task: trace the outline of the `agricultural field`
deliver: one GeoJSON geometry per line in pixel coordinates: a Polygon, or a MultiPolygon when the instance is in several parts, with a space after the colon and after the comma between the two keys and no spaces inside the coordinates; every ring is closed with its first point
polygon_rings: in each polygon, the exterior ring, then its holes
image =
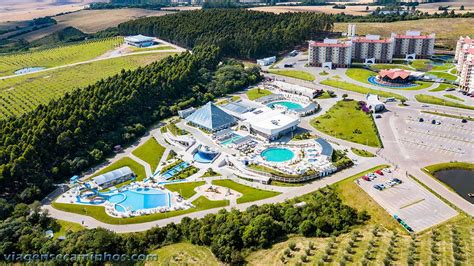
{"type": "Polygon", "coordinates": [[[318,130],[334,137],[361,144],[374,147],[382,147],[378,134],[378,131],[371,115],[363,112],[362,110],[358,109],[359,105],[358,101],[347,101],[340,101],[332,107],[323,115],[314,119],[310,122],[312,126],[318,130]]]}
{"type": "MultiPolygon", "coordinates": [[[[474,26],[472,28],[473,18],[442,18],[440,19],[428,19],[409,21],[403,21],[387,23],[357,23],[357,34],[361,35],[370,34],[378,34],[387,37],[393,32],[403,33],[407,30],[417,29],[425,33],[436,33],[436,44],[448,47],[448,48],[455,49],[456,41],[461,35],[474,35],[474,26]]],[[[347,32],[347,23],[335,23],[335,31],[347,32]]]]}
{"type": "Polygon", "coordinates": [[[15,74],[15,71],[26,68],[39,67],[48,68],[85,61],[93,59],[118,46],[123,43],[123,37],[114,37],[105,39],[64,46],[48,49],[0,56],[0,76],[6,76],[15,74]]]}
{"type": "Polygon", "coordinates": [[[115,27],[120,23],[139,18],[144,17],[165,15],[174,12],[170,11],[165,11],[141,9],[137,8],[127,8],[125,9],[92,10],[83,10],[76,12],[53,17],[57,22],[57,24],[52,26],[21,35],[15,38],[21,38],[30,41],[36,40],[63,29],[70,26],[74,27],[86,33],[94,33],[111,27],[115,27]]]}
{"type": "Polygon", "coordinates": [[[74,90],[78,88],[83,88],[100,80],[119,73],[123,69],[133,69],[161,59],[174,53],[152,53],[154,54],[137,55],[133,55],[98,61],[74,66],[36,73],[0,80],[0,120],[10,116],[19,115],[32,110],[41,104],[46,104],[53,99],[57,99],[66,93],[74,90]]]}
{"type": "Polygon", "coordinates": [[[278,14],[282,13],[293,12],[309,12],[320,13],[335,14],[344,13],[349,15],[353,15],[364,16],[369,14],[377,8],[377,6],[370,6],[368,13],[366,10],[366,6],[361,5],[353,6],[346,6],[346,9],[336,9],[332,8],[332,5],[320,6],[314,5],[316,6],[270,6],[254,7],[249,9],[252,10],[266,12],[270,12],[278,14]]]}

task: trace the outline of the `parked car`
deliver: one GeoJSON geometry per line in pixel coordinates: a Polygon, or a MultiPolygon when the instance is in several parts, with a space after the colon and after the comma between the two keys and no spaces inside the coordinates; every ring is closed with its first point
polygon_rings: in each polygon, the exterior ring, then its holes
{"type": "Polygon", "coordinates": [[[292,68],[293,66],[293,64],[284,64],[284,67],[287,68],[292,68]]]}
{"type": "Polygon", "coordinates": [[[387,187],[383,184],[379,184],[379,188],[380,186],[383,190],[384,189],[387,187]]]}
{"type": "Polygon", "coordinates": [[[401,184],[402,182],[400,179],[396,178],[394,178],[390,179],[398,184],[401,184]]]}
{"type": "Polygon", "coordinates": [[[419,122],[424,122],[424,119],[423,118],[419,118],[419,122]]]}
{"type": "Polygon", "coordinates": [[[462,119],[461,122],[463,123],[467,123],[467,120],[466,119],[462,119]]]}
{"type": "Polygon", "coordinates": [[[378,190],[381,191],[383,190],[382,187],[381,187],[378,185],[374,185],[373,187],[378,190]]]}
{"type": "Polygon", "coordinates": [[[366,181],[371,181],[369,177],[365,176],[363,176],[362,179],[366,181]]]}
{"type": "Polygon", "coordinates": [[[380,170],[375,171],[375,173],[379,175],[384,175],[382,171],[380,170]]]}
{"type": "Polygon", "coordinates": [[[448,88],[444,91],[453,91],[456,89],[454,88],[450,87],[452,88],[448,88]]]}
{"type": "Polygon", "coordinates": [[[379,119],[377,118],[381,118],[383,117],[379,114],[374,117],[376,118],[379,119]]]}
{"type": "Polygon", "coordinates": [[[421,106],[423,107],[428,107],[430,106],[425,104],[423,105],[421,106]]]}

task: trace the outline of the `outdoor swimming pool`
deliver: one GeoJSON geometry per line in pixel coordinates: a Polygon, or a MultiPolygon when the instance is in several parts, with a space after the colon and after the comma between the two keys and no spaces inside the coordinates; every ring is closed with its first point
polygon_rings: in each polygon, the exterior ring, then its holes
{"type": "Polygon", "coordinates": [[[203,163],[211,163],[213,160],[217,155],[217,153],[205,152],[199,151],[195,153],[193,157],[196,162],[203,163]]]}
{"type": "Polygon", "coordinates": [[[303,108],[301,104],[289,101],[275,101],[277,102],[272,102],[266,105],[271,108],[275,108],[276,105],[280,105],[285,107],[290,110],[301,109],[303,108]]]}
{"type": "Polygon", "coordinates": [[[375,85],[384,87],[393,88],[409,88],[413,87],[418,86],[418,85],[414,83],[398,84],[385,84],[378,81],[377,81],[375,76],[372,76],[368,78],[368,82],[375,85]]]}
{"type": "Polygon", "coordinates": [[[187,162],[181,162],[181,163],[168,170],[161,175],[163,178],[168,179],[172,177],[176,174],[180,172],[182,170],[190,166],[189,165],[187,162]]]}
{"type": "Polygon", "coordinates": [[[226,146],[232,143],[237,140],[242,138],[243,137],[237,134],[233,133],[231,137],[230,138],[225,140],[220,143],[221,145],[226,146]]]}
{"type": "Polygon", "coordinates": [[[268,148],[261,153],[261,156],[266,160],[270,162],[284,162],[293,159],[294,155],[294,153],[290,150],[286,148],[268,148]]]}
{"type": "Polygon", "coordinates": [[[123,192],[109,196],[108,201],[116,204],[115,209],[120,212],[124,212],[128,210],[135,211],[143,209],[147,209],[161,207],[169,207],[169,197],[168,193],[160,190],[155,189],[141,188],[131,190],[127,190],[123,192]]]}

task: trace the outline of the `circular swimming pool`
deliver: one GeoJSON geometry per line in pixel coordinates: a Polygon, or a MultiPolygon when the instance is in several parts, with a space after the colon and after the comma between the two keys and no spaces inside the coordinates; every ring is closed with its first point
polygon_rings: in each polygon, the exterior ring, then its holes
{"type": "Polygon", "coordinates": [[[413,87],[418,86],[417,84],[413,83],[405,83],[401,84],[389,83],[383,83],[379,82],[375,76],[371,76],[368,78],[368,82],[372,84],[384,87],[393,88],[398,88],[400,89],[413,87]]]}
{"type": "Polygon", "coordinates": [[[286,148],[268,148],[261,153],[261,156],[266,160],[270,162],[284,162],[293,159],[294,155],[294,153],[290,150],[286,148]]]}
{"type": "Polygon", "coordinates": [[[272,102],[266,105],[269,107],[274,109],[276,105],[278,105],[283,106],[290,110],[299,109],[303,108],[301,104],[290,101],[274,101],[276,102],[272,102]]]}

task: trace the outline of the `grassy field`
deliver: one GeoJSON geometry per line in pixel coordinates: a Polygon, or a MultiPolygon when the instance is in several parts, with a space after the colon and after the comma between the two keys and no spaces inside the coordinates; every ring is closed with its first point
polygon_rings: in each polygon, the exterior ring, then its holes
{"type": "Polygon", "coordinates": [[[474,121],[474,118],[467,116],[451,115],[453,114],[442,113],[434,111],[421,111],[422,113],[426,113],[436,115],[447,117],[459,119],[465,119],[470,121],[474,121]]]}
{"type": "Polygon", "coordinates": [[[288,77],[304,80],[308,81],[312,81],[315,79],[314,75],[307,72],[295,70],[269,70],[270,73],[288,77]]]}
{"type": "Polygon", "coordinates": [[[457,76],[453,75],[449,73],[444,72],[430,71],[431,72],[427,72],[427,74],[433,75],[439,78],[443,78],[443,79],[451,81],[455,81],[457,80],[457,76]]]}
{"type": "Polygon", "coordinates": [[[191,202],[196,208],[191,208],[184,210],[173,211],[164,213],[158,213],[149,215],[125,218],[115,218],[110,216],[105,213],[105,209],[101,206],[81,205],[75,204],[59,203],[53,202],[52,206],[56,209],[64,211],[78,214],[91,216],[99,221],[110,224],[128,224],[149,222],[151,221],[168,218],[190,213],[204,210],[213,208],[224,207],[229,205],[229,201],[225,200],[217,201],[212,201],[202,196],[191,202]]]}
{"type": "Polygon", "coordinates": [[[10,116],[20,115],[32,110],[41,104],[46,104],[53,99],[63,96],[66,92],[70,92],[76,89],[85,87],[110,76],[120,73],[121,69],[135,69],[161,59],[174,53],[155,53],[157,54],[134,55],[92,62],[90,63],[25,75],[7,79],[0,80],[0,120],[10,116]]]}
{"type": "Polygon", "coordinates": [[[434,92],[443,91],[449,88],[457,87],[455,85],[443,83],[440,83],[438,87],[435,88],[430,90],[430,92],[434,92]]]}
{"type": "Polygon", "coordinates": [[[148,163],[151,167],[152,172],[156,169],[165,150],[165,148],[158,143],[155,138],[152,137],[143,144],[131,152],[133,154],[148,163]]]}
{"type": "Polygon", "coordinates": [[[445,163],[441,163],[428,166],[424,167],[423,169],[424,171],[432,174],[436,172],[441,170],[452,169],[463,169],[470,170],[474,171],[474,165],[473,163],[463,162],[449,162],[445,163]]]}
{"type": "MultiPolygon", "coordinates": [[[[389,37],[392,32],[403,33],[407,30],[417,29],[425,33],[436,33],[436,44],[439,45],[446,46],[452,49],[456,48],[456,42],[459,37],[467,35],[474,36],[474,29],[472,26],[472,18],[439,18],[437,19],[428,19],[409,21],[402,21],[387,23],[357,23],[357,34],[361,35],[372,34],[376,34],[389,37]]],[[[339,31],[346,32],[348,23],[335,23],[335,31],[339,31]]],[[[450,6],[450,3],[445,4],[450,6]]]]}
{"type": "MultiPolygon", "coordinates": [[[[165,246],[149,253],[158,255],[159,261],[159,265],[200,265],[215,266],[222,265],[212,253],[208,247],[199,246],[188,243],[179,243],[165,246]]],[[[155,265],[157,264],[154,262],[144,264],[147,265],[155,265]]]]}
{"type": "Polygon", "coordinates": [[[23,68],[32,67],[43,67],[47,68],[80,62],[96,58],[124,42],[122,37],[114,37],[95,41],[91,41],[78,44],[68,45],[50,49],[0,56],[0,76],[13,75],[15,71],[23,68]]]}
{"type": "Polygon", "coordinates": [[[119,168],[127,166],[131,168],[131,169],[137,176],[137,181],[142,180],[146,177],[146,173],[144,167],[132,159],[128,157],[124,157],[111,164],[99,171],[93,174],[90,178],[112,171],[119,168]]]}
{"type": "Polygon", "coordinates": [[[423,103],[439,105],[465,109],[474,110],[474,106],[470,106],[451,101],[436,97],[428,95],[420,94],[416,95],[415,96],[416,100],[419,102],[423,103]]]}
{"type": "Polygon", "coordinates": [[[198,182],[190,182],[171,184],[165,185],[166,188],[171,191],[175,191],[179,193],[183,198],[188,199],[197,193],[193,190],[197,187],[204,185],[205,183],[204,181],[200,181],[198,182]]]}
{"type": "Polygon", "coordinates": [[[413,68],[408,65],[400,64],[373,64],[369,66],[373,69],[379,69],[377,70],[386,69],[399,69],[410,70],[414,70],[413,68]]]}
{"type": "Polygon", "coordinates": [[[253,88],[253,89],[248,90],[246,93],[247,97],[251,100],[255,100],[262,97],[272,94],[273,93],[269,91],[264,89],[253,88]]]}
{"type": "Polygon", "coordinates": [[[231,180],[212,180],[212,184],[229,188],[238,192],[242,194],[242,196],[236,200],[238,204],[243,203],[255,201],[267,198],[273,197],[280,194],[279,192],[258,189],[248,186],[237,183],[231,180]]]}
{"type": "Polygon", "coordinates": [[[351,148],[351,151],[355,154],[362,157],[375,157],[375,155],[365,150],[363,150],[355,148],[351,148]]]}
{"type": "Polygon", "coordinates": [[[356,110],[359,106],[358,101],[339,101],[323,115],[314,119],[310,122],[313,127],[320,131],[335,137],[338,138],[353,142],[374,147],[381,147],[381,144],[376,126],[371,114],[367,114],[360,110],[356,110]]]}
{"type": "Polygon", "coordinates": [[[56,221],[60,226],[60,230],[54,233],[54,238],[57,238],[61,236],[66,236],[67,232],[71,231],[72,232],[80,231],[81,230],[85,228],[81,225],[77,223],[70,222],[62,220],[56,220],[56,221]]]}
{"type": "Polygon", "coordinates": [[[363,94],[371,93],[372,94],[376,94],[380,96],[381,97],[388,98],[392,97],[397,99],[400,100],[408,100],[404,96],[397,94],[368,88],[360,86],[347,82],[337,80],[333,79],[328,79],[321,82],[320,81],[321,84],[341,89],[355,92],[363,94]]]}
{"type": "Polygon", "coordinates": [[[444,96],[444,97],[452,99],[457,101],[464,102],[464,99],[458,97],[450,94],[446,94],[442,96],[444,96]]]}

